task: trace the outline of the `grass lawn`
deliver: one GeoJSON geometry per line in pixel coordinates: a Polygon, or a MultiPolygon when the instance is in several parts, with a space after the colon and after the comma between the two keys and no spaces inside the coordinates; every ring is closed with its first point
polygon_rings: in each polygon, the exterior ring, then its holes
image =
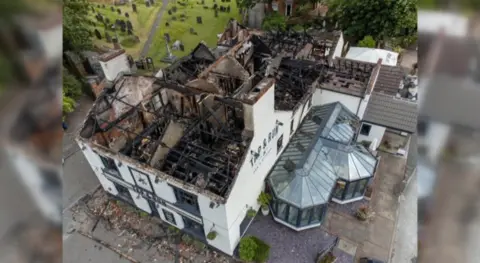
{"type": "MultiPolygon", "coordinates": [[[[162,5],[162,0],[157,0],[154,6],[146,7],[144,0],[137,0],[133,1],[137,7],[137,13],[133,12],[132,6],[128,4],[120,6],[116,6],[105,3],[105,1],[96,0],[91,2],[95,9],[95,13],[90,9],[89,17],[91,21],[95,22],[95,26],[90,25],[90,28],[93,32],[95,28],[99,30],[102,35],[102,40],[98,40],[94,34],[92,38],[94,43],[99,46],[106,46],[113,47],[113,43],[107,43],[104,35],[105,29],[104,24],[96,20],[95,16],[98,11],[103,15],[104,19],[107,18],[110,20],[110,24],[114,23],[116,19],[121,19],[125,21],[130,20],[133,28],[133,33],[139,37],[141,43],[135,43],[133,36],[128,36],[127,32],[123,33],[117,27],[117,33],[119,38],[119,42],[126,51],[135,58],[138,57],[143,47],[144,42],[148,39],[149,32],[157,14],[162,5]],[[99,5],[105,4],[105,8],[98,8],[99,5]],[[117,9],[121,9],[121,15],[117,14],[117,9]],[[125,13],[129,13],[129,18],[125,17],[125,13]],[[115,11],[111,12],[112,5],[115,9],[115,11]]],[[[112,37],[116,35],[111,29],[108,32],[112,37]]]]}
{"type": "Polygon", "coordinates": [[[170,2],[162,17],[162,21],[157,31],[148,56],[153,58],[156,67],[163,67],[167,65],[160,60],[165,57],[167,52],[165,44],[164,35],[167,32],[170,36],[170,47],[176,40],[180,40],[184,45],[185,49],[183,52],[179,50],[172,50],[172,53],[178,58],[187,54],[203,40],[209,47],[215,47],[217,42],[217,35],[223,32],[230,18],[234,18],[238,20],[241,18],[235,0],[233,0],[229,3],[218,0],[205,0],[205,6],[209,6],[206,10],[201,3],[201,0],[178,0],[177,4],[170,2]],[[218,11],[218,17],[215,17],[213,7],[215,3],[219,6],[227,7],[230,4],[230,13],[218,11]],[[202,24],[198,24],[196,20],[197,16],[202,16],[202,24]],[[178,9],[170,15],[168,13],[174,6],[178,9]],[[190,33],[190,28],[194,28],[198,35],[195,35],[190,33]],[[186,16],[184,22],[180,21],[182,13],[186,16]],[[183,6],[178,3],[185,3],[187,6],[183,6]],[[174,15],[177,20],[171,20],[174,15]],[[166,25],[167,21],[169,24],[168,28],[166,25]]]}

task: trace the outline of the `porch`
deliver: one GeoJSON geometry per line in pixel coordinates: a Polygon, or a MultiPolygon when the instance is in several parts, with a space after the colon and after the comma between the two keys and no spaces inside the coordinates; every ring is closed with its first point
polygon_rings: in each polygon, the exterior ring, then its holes
{"type": "MultiPolygon", "coordinates": [[[[267,263],[290,263],[294,262],[311,263],[315,263],[318,253],[328,248],[334,244],[336,240],[335,236],[328,233],[321,227],[314,228],[297,232],[277,222],[273,219],[271,214],[264,216],[259,212],[249,227],[245,235],[246,236],[252,235],[262,240],[270,245],[270,256],[267,263]]],[[[333,253],[337,258],[336,263],[354,263],[354,257],[346,253],[337,246],[333,248],[333,253]]]]}

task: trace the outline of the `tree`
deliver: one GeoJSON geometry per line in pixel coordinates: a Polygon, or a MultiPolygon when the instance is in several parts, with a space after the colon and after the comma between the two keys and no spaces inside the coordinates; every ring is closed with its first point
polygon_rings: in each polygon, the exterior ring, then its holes
{"type": "Polygon", "coordinates": [[[271,13],[265,17],[262,23],[262,28],[267,31],[285,31],[286,27],[286,21],[285,16],[281,15],[277,12],[273,12],[271,13]]]}
{"type": "Polygon", "coordinates": [[[89,34],[88,26],[87,26],[89,7],[89,3],[85,0],[63,0],[63,46],[64,50],[73,51],[77,51],[75,52],[86,50],[92,48],[92,41],[89,34]]]}
{"type": "Polygon", "coordinates": [[[365,36],[362,40],[358,42],[357,46],[361,47],[374,48],[376,47],[376,42],[373,38],[372,36],[365,36]]]}
{"type": "Polygon", "coordinates": [[[382,43],[391,38],[401,38],[407,42],[402,44],[409,44],[408,42],[414,41],[417,30],[417,12],[416,8],[417,0],[330,0],[328,4],[329,8],[328,15],[339,23],[340,28],[342,28],[346,36],[356,41],[360,40],[366,36],[372,36],[375,41],[382,43]]]}
{"type": "Polygon", "coordinates": [[[66,68],[63,68],[63,110],[64,114],[71,113],[74,109],[76,100],[81,96],[82,92],[82,84],[76,77],[71,74],[70,74],[66,68]]]}

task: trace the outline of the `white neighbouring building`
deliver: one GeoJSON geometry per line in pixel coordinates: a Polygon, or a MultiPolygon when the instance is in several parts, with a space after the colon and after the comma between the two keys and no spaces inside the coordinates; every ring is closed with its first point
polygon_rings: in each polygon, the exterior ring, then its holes
{"type": "MultiPolygon", "coordinates": [[[[375,173],[378,162],[373,154],[355,141],[361,122],[358,111],[352,110],[342,100],[321,101],[320,87],[336,85],[338,81],[350,81],[368,90],[369,84],[373,87],[380,65],[375,65],[357,69],[358,77],[342,73],[341,62],[312,54],[302,55],[302,60],[275,56],[262,38],[242,28],[241,41],[234,35],[230,45],[223,43],[220,53],[211,51],[201,43],[188,55],[161,72],[162,78],[122,74],[117,76],[111,86],[107,86],[95,102],[77,136],[77,142],[103,187],[109,193],[178,228],[231,256],[252,220],[246,213],[251,209],[258,210],[257,198],[261,191],[268,191],[274,197],[270,205],[274,220],[298,231],[322,225],[328,202],[346,203],[361,200],[375,173]],[[217,234],[213,240],[206,239],[210,231],[217,234]],[[320,103],[314,101],[320,97],[320,103]]],[[[321,48],[320,42],[313,42],[313,51],[321,48]]]]}

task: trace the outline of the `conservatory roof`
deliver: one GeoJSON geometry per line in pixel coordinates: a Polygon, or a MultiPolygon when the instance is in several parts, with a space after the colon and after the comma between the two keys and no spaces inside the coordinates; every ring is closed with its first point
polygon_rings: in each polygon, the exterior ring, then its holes
{"type": "Polygon", "coordinates": [[[348,181],[352,181],[373,176],[377,160],[363,146],[350,144],[357,130],[358,118],[341,104],[337,103],[313,107],[309,113],[272,170],[268,178],[269,183],[276,197],[301,208],[327,203],[336,180],[340,178],[348,181]]]}

